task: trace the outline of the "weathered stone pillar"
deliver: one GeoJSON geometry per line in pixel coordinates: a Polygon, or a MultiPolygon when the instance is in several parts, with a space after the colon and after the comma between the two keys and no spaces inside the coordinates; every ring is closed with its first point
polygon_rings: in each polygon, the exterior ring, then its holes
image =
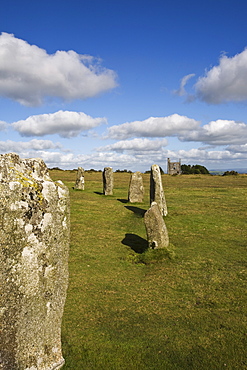
{"type": "Polygon", "coordinates": [[[113,188],[114,184],[113,179],[113,171],[111,167],[105,167],[103,173],[103,191],[104,195],[113,195],[113,188]]]}
{"type": "Polygon", "coordinates": [[[169,240],[168,233],[163,217],[161,214],[160,210],[156,202],[152,202],[151,206],[147,212],[145,212],[144,217],[144,221],[146,229],[147,237],[149,248],[155,249],[158,248],[167,248],[169,244],[169,240]]]}
{"type": "Polygon", "coordinates": [[[131,203],[135,203],[135,202],[139,203],[143,202],[144,196],[144,189],[142,176],[141,172],[138,171],[130,175],[131,176],[129,186],[128,197],[128,201],[131,203]]]}
{"type": "Polygon", "coordinates": [[[83,190],[84,190],[84,169],[82,167],[78,167],[77,176],[75,184],[74,189],[83,190]]]}
{"type": "Polygon", "coordinates": [[[152,165],[151,167],[150,182],[150,204],[152,204],[152,202],[156,202],[158,206],[160,209],[162,215],[165,216],[167,215],[167,207],[164,193],[163,188],[161,175],[160,171],[160,167],[157,165],[152,165]]]}
{"type": "Polygon", "coordinates": [[[58,369],[63,365],[64,361],[61,350],[61,323],[68,281],[69,218],[69,196],[67,187],[61,182],[52,182],[45,164],[41,159],[22,159],[16,154],[0,155],[0,256],[0,281],[1,293],[0,324],[1,328],[0,341],[0,370],[45,370],[58,369]]]}

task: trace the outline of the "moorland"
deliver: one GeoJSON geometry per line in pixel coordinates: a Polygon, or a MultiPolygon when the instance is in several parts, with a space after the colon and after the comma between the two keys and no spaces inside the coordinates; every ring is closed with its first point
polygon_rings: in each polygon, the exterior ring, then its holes
{"type": "Polygon", "coordinates": [[[146,236],[143,215],[149,207],[149,175],[144,173],[145,199],[142,204],[131,204],[127,202],[130,173],[114,173],[114,196],[102,195],[102,172],[85,172],[85,191],[73,190],[77,171],[50,170],[50,175],[55,180],[62,180],[70,189],[71,213],[71,236],[69,266],[70,276],[62,328],[63,354],[66,362],[63,369],[117,370],[236,369],[247,369],[246,350],[247,346],[246,253],[247,240],[246,221],[247,197],[247,175],[229,176],[191,175],[172,176],[161,175],[168,209],[165,221],[169,234],[171,252],[167,254],[160,250],[147,250],[146,236]]]}

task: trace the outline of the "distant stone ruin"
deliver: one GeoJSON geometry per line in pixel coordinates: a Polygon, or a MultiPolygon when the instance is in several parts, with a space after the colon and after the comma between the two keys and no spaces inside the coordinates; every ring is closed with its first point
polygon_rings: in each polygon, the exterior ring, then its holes
{"type": "Polygon", "coordinates": [[[161,175],[160,171],[160,167],[157,165],[152,165],[151,167],[150,180],[150,204],[152,204],[152,202],[156,202],[159,208],[162,215],[165,216],[167,215],[167,207],[164,193],[163,188],[161,175]]]}
{"type": "Polygon", "coordinates": [[[69,240],[69,193],[67,187],[61,182],[52,182],[45,164],[41,159],[22,159],[16,154],[0,155],[0,220],[1,224],[0,233],[0,276],[1,296],[0,321],[1,325],[0,344],[0,370],[44,370],[59,369],[64,363],[61,348],[61,324],[68,282],[68,262],[69,240]]]}
{"type": "Polygon", "coordinates": [[[144,189],[142,176],[141,172],[138,171],[130,175],[131,176],[129,186],[128,197],[128,201],[131,203],[142,203],[144,199],[144,189]]]}
{"type": "Polygon", "coordinates": [[[167,160],[167,173],[170,175],[180,175],[182,173],[181,166],[181,159],[177,162],[171,162],[169,157],[167,160]]]}
{"type": "Polygon", "coordinates": [[[106,195],[113,195],[113,188],[114,184],[113,179],[113,169],[110,167],[105,167],[103,173],[102,172],[103,178],[103,194],[106,195]]]}
{"type": "Polygon", "coordinates": [[[148,244],[151,249],[163,248],[167,248],[169,245],[169,241],[168,232],[162,215],[158,206],[156,202],[152,202],[151,206],[144,215],[144,222],[146,230],[148,244]]]}
{"type": "Polygon", "coordinates": [[[84,169],[82,167],[78,167],[77,174],[76,183],[75,181],[74,189],[83,190],[84,190],[85,183],[84,180],[84,169]]]}

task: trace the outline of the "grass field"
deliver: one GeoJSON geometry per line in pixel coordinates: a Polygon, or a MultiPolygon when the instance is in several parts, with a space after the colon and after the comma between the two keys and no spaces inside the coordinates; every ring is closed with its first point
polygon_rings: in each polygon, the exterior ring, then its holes
{"type": "Polygon", "coordinates": [[[149,208],[149,175],[143,175],[145,190],[145,201],[141,204],[131,204],[127,202],[129,173],[114,173],[114,195],[105,197],[102,193],[102,173],[85,173],[85,191],[72,190],[76,176],[76,171],[53,171],[49,173],[54,180],[61,179],[70,188],[71,204],[71,241],[69,266],[70,280],[64,314],[62,330],[63,353],[66,361],[64,369],[108,370],[183,369],[247,369],[246,348],[247,340],[246,259],[246,240],[247,176],[214,176],[204,175],[162,176],[168,209],[168,215],[165,219],[169,234],[171,248],[176,254],[169,259],[162,251],[146,251],[146,235],[142,214],[149,208]]]}

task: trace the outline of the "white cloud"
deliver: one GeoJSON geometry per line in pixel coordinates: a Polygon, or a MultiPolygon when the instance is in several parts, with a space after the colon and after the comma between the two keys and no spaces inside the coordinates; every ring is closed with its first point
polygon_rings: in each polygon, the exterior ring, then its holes
{"type": "Polygon", "coordinates": [[[132,152],[144,152],[149,154],[152,151],[156,152],[161,150],[163,146],[164,148],[168,143],[166,139],[158,140],[152,140],[146,139],[136,138],[132,140],[122,140],[117,142],[113,144],[98,148],[97,151],[110,151],[121,152],[125,151],[132,152]]]}
{"type": "Polygon", "coordinates": [[[176,160],[181,157],[182,163],[199,164],[205,165],[208,168],[227,168],[239,166],[243,167],[247,159],[247,152],[236,152],[229,150],[231,149],[221,151],[213,150],[209,151],[200,149],[180,150],[179,151],[162,149],[159,151],[147,153],[141,152],[132,153],[128,152],[127,154],[114,152],[97,152],[90,154],[84,154],[76,155],[73,153],[65,153],[60,150],[56,151],[48,150],[31,150],[33,149],[28,150],[19,153],[22,158],[42,158],[49,168],[56,167],[64,169],[71,169],[81,166],[86,169],[103,169],[104,167],[111,166],[114,170],[127,168],[126,169],[134,171],[138,170],[143,171],[149,170],[152,164],[159,164],[166,172],[167,157],[172,158],[176,160]]]}
{"type": "Polygon", "coordinates": [[[0,119],[0,131],[2,131],[6,129],[7,127],[7,123],[5,121],[1,121],[0,119]]]}
{"type": "Polygon", "coordinates": [[[47,54],[47,52],[37,46],[28,44],[26,41],[19,39],[8,33],[2,33],[0,36],[0,95],[15,100],[24,105],[31,106],[41,105],[45,97],[57,97],[65,100],[80,99],[84,99],[95,96],[103,92],[116,87],[116,74],[111,70],[100,67],[99,60],[87,55],[80,55],[73,51],[58,51],[54,54],[47,54]]]}
{"type": "Polygon", "coordinates": [[[76,156],[72,153],[51,152],[44,151],[40,151],[37,153],[37,157],[42,158],[46,164],[49,168],[54,167],[59,167],[63,169],[67,169],[65,168],[71,169],[74,167],[79,167],[78,163],[80,163],[80,157],[76,156]]]}
{"type": "Polygon", "coordinates": [[[247,140],[247,125],[242,122],[237,122],[233,120],[215,120],[217,121],[212,121],[197,130],[193,130],[182,135],[179,135],[179,139],[182,141],[199,141],[207,144],[216,145],[244,144],[247,140]]]}
{"type": "Polygon", "coordinates": [[[205,102],[213,104],[218,104],[231,101],[243,101],[247,100],[247,48],[244,51],[232,57],[228,57],[225,55],[220,58],[219,65],[215,66],[208,71],[204,77],[199,78],[195,86],[197,97],[205,102]]]}
{"type": "Polygon", "coordinates": [[[187,84],[188,80],[195,76],[195,74],[189,74],[185,76],[181,79],[181,80],[179,89],[174,91],[175,94],[179,96],[183,96],[186,95],[185,86],[187,84]]]}
{"type": "Polygon", "coordinates": [[[246,155],[240,154],[242,153],[238,153],[232,154],[229,150],[215,151],[209,151],[197,149],[191,149],[187,151],[183,150],[181,150],[177,151],[177,155],[181,158],[183,159],[183,161],[193,162],[197,161],[202,163],[207,162],[214,162],[216,163],[220,161],[224,161],[239,160],[246,159],[246,155]]]}
{"type": "Polygon", "coordinates": [[[129,169],[135,166],[139,166],[139,159],[135,158],[135,156],[127,154],[120,154],[112,152],[108,152],[106,153],[102,153],[94,154],[88,157],[84,163],[85,163],[85,165],[91,168],[103,169],[103,168],[108,166],[113,167],[113,170],[126,168],[129,169]]]}
{"type": "Polygon", "coordinates": [[[134,171],[138,170],[143,171],[149,170],[152,164],[157,164],[161,166],[164,171],[166,172],[167,158],[172,158],[177,161],[181,157],[182,163],[199,164],[205,165],[208,168],[215,168],[219,167],[228,168],[231,166],[236,167],[236,163],[240,163],[241,168],[243,162],[246,162],[247,158],[247,153],[242,153],[238,152],[234,153],[229,150],[204,150],[194,148],[196,149],[184,150],[167,150],[163,149],[157,152],[143,153],[136,152],[131,155],[130,153],[126,154],[110,152],[101,152],[91,155],[84,159],[84,164],[85,168],[94,168],[101,169],[106,166],[110,166],[114,169],[123,169],[125,168],[134,171]]]}
{"type": "Polygon", "coordinates": [[[243,153],[247,153],[247,144],[242,144],[244,145],[231,145],[226,148],[228,151],[238,153],[236,152],[243,153]]]}
{"type": "Polygon", "coordinates": [[[114,139],[126,139],[132,137],[157,137],[176,136],[179,132],[182,136],[182,134],[188,131],[199,128],[199,122],[193,119],[189,118],[185,116],[181,116],[177,114],[175,114],[165,117],[151,117],[145,120],[141,121],[128,122],[118,125],[113,126],[108,129],[108,137],[114,139]]]}
{"type": "Polygon", "coordinates": [[[32,150],[37,151],[42,150],[57,149],[61,149],[62,147],[60,143],[54,143],[50,140],[40,140],[34,139],[27,142],[18,142],[10,140],[4,141],[0,141],[0,151],[3,152],[13,152],[20,153],[24,151],[28,151],[32,150]]]}
{"type": "Polygon", "coordinates": [[[86,169],[102,169],[108,166],[113,167],[114,170],[118,169],[129,168],[139,165],[139,159],[138,159],[131,155],[112,153],[95,153],[88,155],[76,155],[72,153],[50,152],[44,151],[40,151],[36,157],[42,158],[46,164],[49,168],[58,167],[64,169],[69,169],[76,168],[80,166],[86,169]]]}
{"type": "Polygon", "coordinates": [[[78,136],[82,131],[86,131],[107,122],[105,118],[94,118],[82,112],[60,111],[54,113],[30,116],[25,120],[21,120],[13,123],[13,128],[17,131],[23,136],[42,136],[50,134],[58,134],[59,136],[68,138],[78,136]]]}

